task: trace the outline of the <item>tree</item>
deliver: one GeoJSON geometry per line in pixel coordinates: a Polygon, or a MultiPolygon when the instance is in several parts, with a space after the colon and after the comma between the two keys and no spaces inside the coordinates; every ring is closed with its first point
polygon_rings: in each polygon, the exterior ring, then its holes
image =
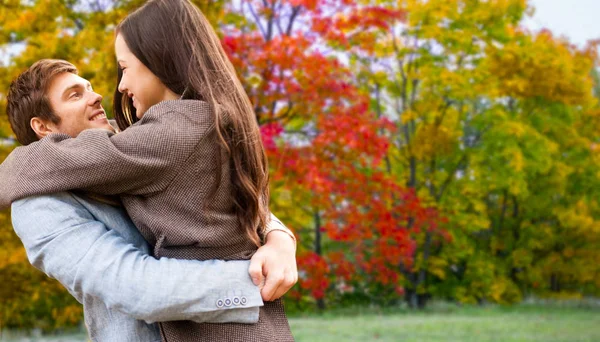
{"type": "MultiPolygon", "coordinates": [[[[403,290],[398,264],[411,265],[414,245],[410,234],[423,230],[436,230],[436,212],[423,206],[417,196],[383,172],[381,165],[389,144],[388,137],[394,129],[388,120],[371,109],[368,94],[354,85],[354,76],[332,49],[322,44],[324,39],[329,39],[323,21],[331,11],[357,7],[355,2],[285,1],[243,1],[229,7],[228,22],[223,26],[224,44],[255,107],[272,168],[272,209],[278,213],[285,213],[284,220],[292,225],[300,235],[301,249],[299,258],[301,271],[300,286],[310,290],[320,308],[324,308],[324,295],[360,294],[375,300],[382,300],[374,291],[391,293],[395,299],[403,290]]],[[[373,6],[371,15],[385,15],[391,20],[402,20],[403,11],[391,11],[373,6]]]]}
{"type": "MultiPolygon", "coordinates": [[[[574,163],[595,169],[591,147],[598,134],[589,132],[585,137],[571,128],[594,116],[590,74],[596,57],[592,49],[580,50],[544,32],[534,35],[521,28],[520,23],[529,10],[526,1],[409,0],[400,2],[360,1],[360,6],[321,19],[321,26],[327,30],[330,45],[347,55],[357,86],[370,93],[373,108],[382,116],[388,116],[397,127],[385,160],[388,174],[415,191],[424,202],[437,208],[448,220],[449,236],[429,230],[415,236],[414,267],[398,264],[407,280],[407,300],[412,307],[422,306],[431,294],[468,302],[486,301],[515,302],[527,291],[554,282],[552,272],[563,273],[572,287],[597,282],[598,276],[594,267],[574,273],[572,265],[588,265],[592,245],[581,244],[584,236],[591,241],[596,241],[593,192],[580,189],[583,179],[575,182],[574,163]],[[392,13],[400,7],[407,15],[407,23],[386,21],[386,15],[371,15],[374,3],[392,13]],[[582,219],[581,215],[557,214],[564,210],[584,213],[589,229],[575,229],[575,218],[582,219]],[[562,266],[555,261],[565,259],[566,252],[570,261],[562,266]],[[562,234],[573,235],[573,240],[566,244],[562,234]],[[525,279],[536,274],[536,285],[525,279]],[[551,230],[551,235],[538,235],[545,229],[551,230]]],[[[585,172],[585,181],[596,182],[585,172]]]]}

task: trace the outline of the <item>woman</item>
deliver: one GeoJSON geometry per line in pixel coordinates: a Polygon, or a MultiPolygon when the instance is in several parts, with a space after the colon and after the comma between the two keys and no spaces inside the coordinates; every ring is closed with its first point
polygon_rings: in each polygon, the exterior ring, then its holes
{"type": "MultiPolygon", "coordinates": [[[[268,223],[268,167],[253,109],[213,29],[200,11],[187,0],[152,0],[126,18],[116,29],[115,49],[119,65],[118,86],[115,96],[115,116],[122,132],[114,135],[103,130],[87,130],[74,139],[64,135],[51,135],[39,142],[18,149],[6,159],[2,175],[6,177],[2,183],[14,198],[33,194],[79,189],[106,194],[119,194],[131,218],[154,249],[155,256],[188,259],[249,259],[260,244],[261,230],[268,223]],[[24,180],[36,179],[35,183],[24,180]]],[[[162,338],[166,341],[293,341],[281,301],[277,300],[261,307],[258,324],[197,324],[187,321],[161,323],[162,338]]],[[[217,306],[244,306],[245,298],[233,294],[217,306]]]]}

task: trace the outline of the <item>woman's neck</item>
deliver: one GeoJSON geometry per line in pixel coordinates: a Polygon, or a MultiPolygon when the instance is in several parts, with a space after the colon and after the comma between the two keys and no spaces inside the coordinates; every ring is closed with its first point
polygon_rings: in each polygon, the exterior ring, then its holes
{"type": "Polygon", "coordinates": [[[162,101],[172,100],[176,100],[180,98],[180,95],[177,94],[171,91],[170,89],[166,88],[162,101]]]}

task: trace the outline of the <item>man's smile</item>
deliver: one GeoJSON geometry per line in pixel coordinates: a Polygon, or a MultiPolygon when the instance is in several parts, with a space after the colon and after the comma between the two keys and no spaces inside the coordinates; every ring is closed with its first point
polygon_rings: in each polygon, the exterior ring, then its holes
{"type": "Polygon", "coordinates": [[[94,111],[92,115],[89,119],[90,121],[105,120],[107,119],[105,112],[103,109],[99,109],[99,110],[94,111]]]}

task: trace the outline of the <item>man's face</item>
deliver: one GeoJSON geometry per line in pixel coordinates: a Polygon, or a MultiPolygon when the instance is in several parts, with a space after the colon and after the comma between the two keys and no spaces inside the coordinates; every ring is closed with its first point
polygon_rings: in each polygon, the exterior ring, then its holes
{"type": "Polygon", "coordinates": [[[75,74],[69,72],[65,72],[54,77],[48,88],[47,95],[54,112],[61,120],[59,124],[52,127],[57,133],[63,133],[75,137],[80,134],[84,129],[97,128],[113,130],[106,117],[105,112],[101,104],[102,96],[94,92],[90,83],[85,79],[75,74]]]}

